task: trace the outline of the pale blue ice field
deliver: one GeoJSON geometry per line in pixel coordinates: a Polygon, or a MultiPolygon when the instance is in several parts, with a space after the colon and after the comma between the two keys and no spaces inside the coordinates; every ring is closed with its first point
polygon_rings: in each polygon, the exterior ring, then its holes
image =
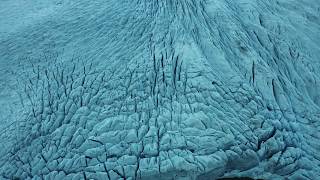
{"type": "Polygon", "coordinates": [[[31,0],[0,0],[0,179],[71,180],[157,179],[202,180],[230,178],[277,180],[320,180],[320,0],[314,0],[31,0]]]}

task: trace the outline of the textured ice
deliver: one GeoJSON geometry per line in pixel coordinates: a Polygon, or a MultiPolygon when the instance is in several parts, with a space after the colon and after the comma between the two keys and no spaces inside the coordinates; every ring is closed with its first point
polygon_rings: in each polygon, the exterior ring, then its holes
{"type": "Polygon", "coordinates": [[[97,0],[63,0],[43,1],[1,0],[0,5],[0,124],[0,179],[200,179],[211,179],[245,177],[255,179],[320,179],[320,4],[318,0],[97,0]]]}

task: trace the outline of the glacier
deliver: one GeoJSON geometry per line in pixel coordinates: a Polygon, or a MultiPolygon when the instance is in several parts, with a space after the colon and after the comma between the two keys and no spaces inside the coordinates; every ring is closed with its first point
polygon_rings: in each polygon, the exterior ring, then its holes
{"type": "Polygon", "coordinates": [[[195,179],[199,180],[216,179],[264,179],[315,180],[320,179],[320,0],[107,0],[80,0],[36,0],[32,1],[12,0],[0,0],[0,179],[44,179],[48,180],[131,179],[195,179]]]}

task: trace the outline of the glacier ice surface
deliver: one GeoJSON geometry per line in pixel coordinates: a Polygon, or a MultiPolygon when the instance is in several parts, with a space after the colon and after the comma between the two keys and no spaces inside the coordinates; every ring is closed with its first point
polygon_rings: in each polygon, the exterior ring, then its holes
{"type": "Polygon", "coordinates": [[[102,0],[88,1],[63,0],[41,1],[2,0],[0,9],[0,179],[217,179],[221,178],[284,179],[320,179],[320,5],[319,0],[175,0],[102,0]]]}

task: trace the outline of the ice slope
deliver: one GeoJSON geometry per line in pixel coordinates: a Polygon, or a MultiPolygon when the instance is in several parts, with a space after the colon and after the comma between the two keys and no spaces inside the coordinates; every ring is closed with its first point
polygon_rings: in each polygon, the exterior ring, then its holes
{"type": "MultiPolygon", "coordinates": [[[[320,3],[316,0],[234,0],[112,0],[80,1],[70,0],[50,1],[47,5],[34,0],[35,7],[30,4],[15,6],[25,1],[4,1],[0,7],[0,33],[1,78],[1,83],[6,85],[1,91],[1,104],[12,107],[11,125],[5,124],[1,133],[0,179],[216,179],[226,177],[246,177],[268,179],[318,179],[320,175],[320,98],[319,94],[320,20],[320,3]],[[14,6],[25,10],[21,15],[14,6]]],[[[2,110],[0,114],[8,114],[7,110],[2,110]]]]}

